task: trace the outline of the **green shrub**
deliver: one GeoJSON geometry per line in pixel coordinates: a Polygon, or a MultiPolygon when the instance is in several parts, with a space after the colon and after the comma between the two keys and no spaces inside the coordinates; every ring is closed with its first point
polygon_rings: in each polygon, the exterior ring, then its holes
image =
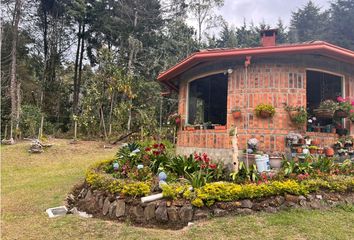
{"type": "Polygon", "coordinates": [[[194,206],[199,207],[206,205],[209,206],[218,201],[233,201],[241,199],[249,199],[266,197],[279,195],[283,195],[286,193],[296,195],[305,195],[311,192],[322,190],[337,192],[353,191],[354,187],[354,177],[348,176],[331,176],[326,179],[313,179],[305,180],[300,182],[295,180],[277,181],[272,181],[266,184],[241,184],[243,185],[227,182],[220,182],[206,183],[203,187],[194,189],[196,191],[191,191],[188,186],[172,185],[168,185],[163,188],[163,196],[175,199],[178,198],[184,198],[190,200],[194,206]]]}
{"type": "Polygon", "coordinates": [[[23,136],[28,137],[33,137],[37,135],[38,134],[38,130],[40,126],[41,118],[41,113],[40,108],[34,105],[22,105],[21,108],[20,121],[19,125],[22,132],[23,136]]]}
{"type": "Polygon", "coordinates": [[[91,166],[86,172],[86,181],[92,188],[97,189],[104,191],[107,191],[113,194],[117,194],[121,193],[127,196],[132,196],[136,197],[140,196],[144,196],[151,192],[151,187],[149,181],[141,182],[143,181],[134,181],[126,179],[118,179],[114,178],[111,174],[106,174],[101,170],[106,166],[112,164],[114,160],[105,160],[97,163],[91,166]]]}

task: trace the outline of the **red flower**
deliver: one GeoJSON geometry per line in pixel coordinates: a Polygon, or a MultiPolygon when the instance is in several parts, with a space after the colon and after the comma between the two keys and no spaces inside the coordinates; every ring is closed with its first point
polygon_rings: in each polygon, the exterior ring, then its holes
{"type": "Polygon", "coordinates": [[[164,150],[165,149],[165,145],[162,143],[160,143],[159,146],[159,148],[164,150]]]}
{"type": "Polygon", "coordinates": [[[153,148],[155,148],[155,149],[159,147],[159,144],[153,144],[153,148]]]}
{"type": "Polygon", "coordinates": [[[207,165],[203,164],[201,165],[201,169],[205,169],[207,165]]]}
{"type": "Polygon", "coordinates": [[[194,159],[197,161],[201,161],[201,159],[200,154],[199,156],[196,152],[194,155],[194,159]]]}
{"type": "Polygon", "coordinates": [[[211,169],[216,169],[217,167],[217,165],[215,164],[210,164],[209,167],[211,169]]]}
{"type": "Polygon", "coordinates": [[[146,147],[145,150],[147,152],[151,150],[151,148],[150,147],[146,147]]]}
{"type": "Polygon", "coordinates": [[[143,158],[146,160],[150,160],[150,157],[148,155],[144,155],[143,158]]]}
{"type": "Polygon", "coordinates": [[[160,154],[160,151],[153,151],[153,153],[156,157],[157,156],[160,154]]]}

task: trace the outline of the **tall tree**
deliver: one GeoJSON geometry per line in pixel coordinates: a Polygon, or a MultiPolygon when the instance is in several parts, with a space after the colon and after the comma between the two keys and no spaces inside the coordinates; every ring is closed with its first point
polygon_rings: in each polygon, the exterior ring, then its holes
{"type": "Polygon", "coordinates": [[[277,30],[277,43],[281,44],[283,43],[287,43],[289,41],[288,38],[288,33],[285,26],[284,27],[283,21],[279,18],[276,26],[277,30]]]}
{"type": "Polygon", "coordinates": [[[192,14],[196,18],[197,22],[198,30],[198,43],[201,44],[203,31],[205,26],[204,25],[209,22],[209,23],[215,19],[215,15],[214,12],[215,8],[218,8],[224,5],[224,0],[191,0],[189,3],[189,7],[192,14]]]}
{"type": "Polygon", "coordinates": [[[304,7],[299,9],[295,12],[292,12],[292,16],[290,26],[290,38],[291,42],[300,42],[312,40],[317,40],[325,38],[326,29],[329,23],[329,16],[328,12],[321,12],[321,8],[317,6],[310,0],[304,7]]]}
{"type": "Polygon", "coordinates": [[[340,46],[350,49],[354,50],[354,26],[353,28],[354,22],[354,0],[338,0],[331,3],[330,13],[331,17],[330,18],[329,31],[327,31],[327,39],[331,42],[340,46]]]}
{"type": "Polygon", "coordinates": [[[225,21],[223,21],[222,26],[222,28],[219,34],[220,36],[220,38],[216,40],[216,47],[223,48],[228,48],[237,47],[238,43],[237,44],[237,39],[236,30],[225,21]]]}
{"type": "Polygon", "coordinates": [[[19,86],[18,86],[16,73],[17,61],[17,49],[18,35],[19,23],[21,18],[22,6],[23,3],[22,0],[16,0],[15,5],[12,22],[12,41],[11,54],[10,83],[11,108],[11,122],[10,139],[13,139],[13,128],[15,123],[16,125],[16,130],[18,129],[19,119],[19,98],[18,94],[19,90],[18,91],[19,86]]]}

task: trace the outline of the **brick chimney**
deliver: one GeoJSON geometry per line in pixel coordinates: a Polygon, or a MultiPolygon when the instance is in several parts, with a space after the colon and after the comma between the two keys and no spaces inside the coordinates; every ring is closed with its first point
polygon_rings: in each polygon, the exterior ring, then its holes
{"type": "Polygon", "coordinates": [[[276,41],[277,29],[268,29],[266,30],[262,30],[260,34],[261,34],[261,43],[262,47],[276,46],[276,41]]]}

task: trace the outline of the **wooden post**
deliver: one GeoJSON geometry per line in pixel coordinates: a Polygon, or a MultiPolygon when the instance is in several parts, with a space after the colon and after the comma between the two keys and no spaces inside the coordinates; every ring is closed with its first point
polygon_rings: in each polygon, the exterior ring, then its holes
{"type": "Polygon", "coordinates": [[[234,172],[237,173],[239,168],[238,151],[238,142],[237,131],[237,127],[235,127],[234,133],[232,137],[232,142],[233,156],[233,160],[234,172]]]}
{"type": "Polygon", "coordinates": [[[75,120],[74,123],[74,138],[76,141],[77,137],[77,120],[75,120]]]}
{"type": "Polygon", "coordinates": [[[43,135],[43,130],[44,120],[44,116],[42,113],[40,128],[39,127],[39,132],[38,139],[40,140],[41,139],[43,135]]]}
{"type": "Polygon", "coordinates": [[[5,125],[4,138],[2,139],[6,139],[7,137],[7,132],[8,128],[7,130],[8,126],[7,124],[5,125]]]}

